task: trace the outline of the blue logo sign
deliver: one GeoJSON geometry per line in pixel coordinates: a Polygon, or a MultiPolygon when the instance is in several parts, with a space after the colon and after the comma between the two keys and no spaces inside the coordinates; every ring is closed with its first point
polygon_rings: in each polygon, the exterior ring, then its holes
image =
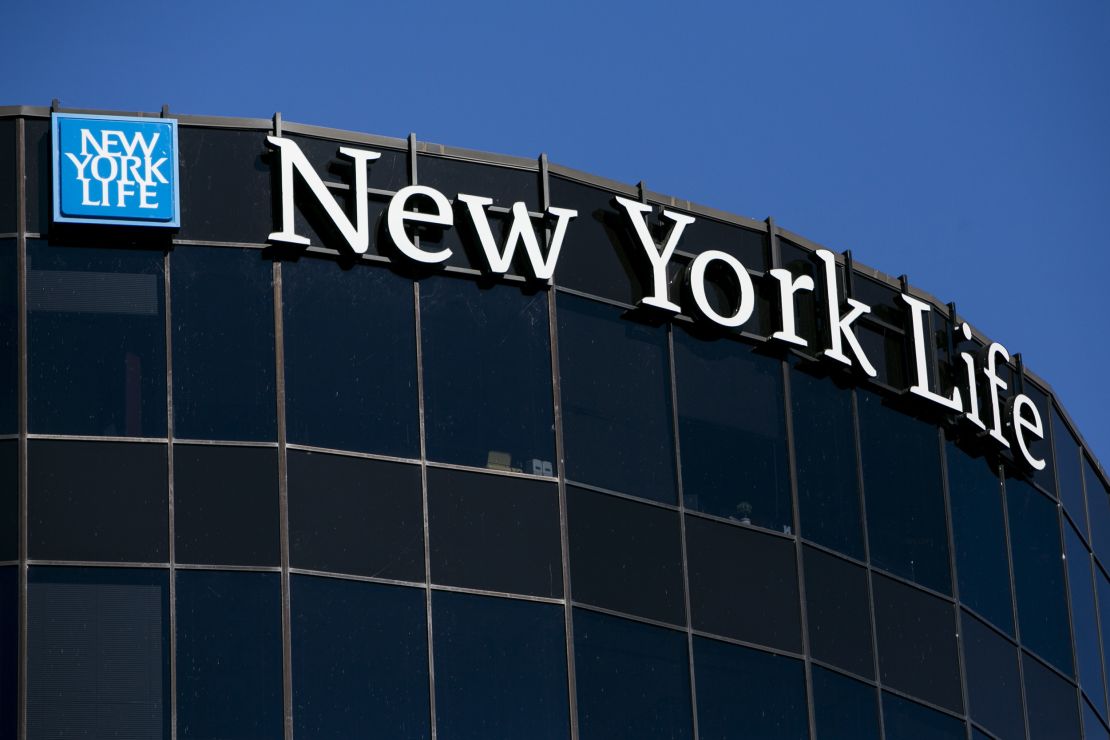
{"type": "Polygon", "coordinates": [[[96,223],[122,225],[179,227],[178,145],[176,120],[54,113],[52,117],[53,143],[53,191],[54,221],[58,223],[96,223]]]}

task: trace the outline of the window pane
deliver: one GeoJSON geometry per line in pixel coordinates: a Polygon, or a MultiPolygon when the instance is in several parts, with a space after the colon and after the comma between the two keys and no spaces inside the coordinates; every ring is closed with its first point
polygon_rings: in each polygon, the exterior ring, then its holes
{"type": "Polygon", "coordinates": [[[1080,737],[1080,721],[1078,713],[1077,694],[1074,687],[1034,659],[1026,655],[1023,659],[1023,666],[1028,715],[1030,740],[1073,740],[1080,737]]]}
{"type": "Polygon", "coordinates": [[[685,618],[680,528],[677,512],[573,487],[567,487],[567,498],[570,562],[573,598],[577,601],[676,624],[684,624],[685,618]]]}
{"type": "Polygon", "coordinates": [[[271,207],[272,188],[271,166],[276,164],[276,157],[270,154],[266,141],[267,131],[236,131],[182,125],[178,128],[181,171],[181,238],[193,240],[265,243],[268,235],[275,227],[271,207]]]}
{"type": "Polygon", "coordinates": [[[1097,608],[1095,598],[1091,556],[1079,536],[1069,523],[1064,526],[1066,549],[1066,567],[1068,574],[1072,621],[1074,632],[1080,686],[1090,699],[1105,713],[1105,688],[1103,679],[1097,608]]]}
{"type": "Polygon", "coordinates": [[[13,120],[0,121],[0,232],[9,233],[16,231],[17,227],[17,182],[16,157],[16,130],[17,122],[13,120]]]}
{"type": "Polygon", "coordinates": [[[369,737],[418,739],[429,737],[427,632],[424,590],[335,579],[293,575],[292,580],[292,671],[295,735],[300,740],[335,740],[339,738],[369,737]]]}
{"type": "Polygon", "coordinates": [[[279,565],[277,449],[263,448],[174,445],[174,460],[176,560],[183,563],[274,566],[279,565]]]}
{"type": "Polygon", "coordinates": [[[814,712],[817,735],[821,740],[879,740],[878,706],[876,688],[817,666],[813,666],[812,671],[814,712]]]}
{"type": "Polygon", "coordinates": [[[428,481],[431,578],[434,583],[498,591],[563,598],[558,491],[556,484],[509,477],[429,468],[428,481]]]}
{"type": "Polygon", "coordinates": [[[941,592],[950,593],[948,546],[936,428],[911,418],[887,406],[881,396],[861,391],[858,395],[861,445],[871,564],[941,592]]]}
{"type": "Polygon", "coordinates": [[[424,581],[423,513],[420,466],[290,450],[288,454],[290,547],[292,567],[411,581],[424,581]]]}
{"type": "MultiPolygon", "coordinates": [[[[272,267],[259,250],[218,248],[178,247],[171,256],[172,324],[175,437],[191,439],[274,440],[276,435],[274,378],[275,370],[272,267]]],[[[218,210],[227,211],[226,204],[218,210]]]]}
{"type": "Polygon", "coordinates": [[[1088,740],[1110,740],[1110,735],[1096,713],[1087,703],[1083,703],[1084,737],[1088,740]]]}
{"type": "Polygon", "coordinates": [[[19,520],[19,482],[18,441],[14,440],[0,441],[0,561],[16,560],[19,556],[20,525],[19,520]]]}
{"type": "Polygon", "coordinates": [[[643,294],[641,271],[647,271],[647,259],[632,234],[627,216],[617,212],[613,199],[613,193],[552,175],[549,179],[551,204],[557,207],[575,209],[579,215],[568,225],[567,236],[557,267],[555,281],[558,285],[626,303],[635,303],[643,294]]]}
{"type": "Polygon", "coordinates": [[[684,329],[675,332],[675,358],[684,505],[688,508],[783,532],[791,532],[793,525],[786,446],[782,367],[781,361],[754,353],[749,345],[727,339],[716,339],[684,329]]]}
{"type": "MultiPolygon", "coordinates": [[[[768,250],[766,234],[701,215],[687,214],[694,215],[695,221],[685,228],[677,249],[692,254],[697,254],[709,250],[719,250],[736,257],[747,269],[759,271],[767,269],[767,254],[768,250]]],[[[669,211],[680,212],[675,209],[668,208],[669,211]]],[[[659,213],[657,203],[655,212],[659,213]]]]}
{"type": "Polygon", "coordinates": [[[861,508],[859,495],[855,438],[853,423],[851,390],[838,384],[834,379],[812,376],[795,361],[790,370],[790,387],[801,531],[805,538],[860,559],[864,557],[861,508]]]}
{"type": "Polygon", "coordinates": [[[809,740],[804,669],[801,661],[708,639],[696,637],[693,644],[694,648],[699,736],[703,740],[724,740],[741,737],[809,740]]]}
{"type": "Polygon", "coordinates": [[[54,560],[155,562],[168,561],[168,500],[167,449],[164,444],[50,441],[33,439],[29,444],[29,545],[31,558],[54,560]]]}
{"type": "Polygon", "coordinates": [[[1030,473],[1035,483],[1051,493],[1057,494],[1055,468],[1053,456],[1052,437],[1055,427],[1053,420],[1052,405],[1047,395],[1027,379],[1020,384],[1023,391],[1034,403],[1039,412],[1042,422],[1044,431],[1043,438],[1039,439],[1032,435],[1028,435],[1028,445],[1032,456],[1045,462],[1044,467],[1040,470],[1031,470],[1030,473]]]}
{"type": "Polygon", "coordinates": [[[1062,554],[1063,550],[1058,527],[1056,505],[1025,482],[1009,478],[1006,482],[1012,560],[1022,644],[1067,673],[1073,674],[1071,643],[1066,602],[1062,554]]]}
{"type": "Polygon", "coordinates": [[[0,567],[0,740],[16,740],[17,734],[19,643],[19,579],[17,566],[0,567]]]}
{"type": "Polygon", "coordinates": [[[962,705],[953,605],[912,587],[876,574],[872,580],[880,671],[883,684],[958,712],[962,705]]]}
{"type": "Polygon", "coordinates": [[[540,210],[540,175],[538,171],[531,171],[501,166],[496,166],[432,155],[419,154],[417,158],[418,180],[420,184],[438,189],[453,201],[460,192],[492,198],[495,206],[509,208],[516,202],[524,202],[529,210],[536,211],[540,210]]]}
{"type": "Polygon", "coordinates": [[[692,726],[687,639],[684,633],[651,626],[576,608],[574,615],[574,637],[579,735],[582,740],[611,740],[615,738],[635,738],[639,740],[683,740],[693,737],[692,726]]]}
{"type": "Polygon", "coordinates": [[[568,692],[567,688],[564,613],[562,606],[438,591],[433,596],[433,614],[436,681],[436,717],[438,737],[447,740],[484,740],[491,738],[559,739],[569,737],[568,692]]]}
{"type": "Polygon", "coordinates": [[[234,739],[276,738],[281,736],[283,723],[281,614],[279,574],[206,571],[178,571],[176,578],[177,678],[178,705],[177,714],[179,737],[199,739],[218,738],[234,739]]]}
{"type": "Polygon", "coordinates": [[[430,459],[461,464],[545,475],[554,475],[554,425],[547,292],[527,293],[513,285],[482,289],[477,282],[450,278],[432,278],[420,282],[421,330],[423,352],[427,454],[430,459]]]}
{"type": "Polygon", "coordinates": [[[13,434],[18,432],[17,405],[18,373],[18,348],[17,263],[16,242],[12,240],[0,240],[0,433],[13,434]]]}
{"type": "Polygon", "coordinates": [[[565,434],[567,478],[663,502],[676,502],[669,362],[665,327],[642,325],[622,317],[621,309],[562,294],[558,298],[560,372],[565,434]]]}
{"type": "Polygon", "coordinates": [[[164,260],[163,252],[54,246],[33,239],[28,243],[27,310],[29,349],[29,421],[31,431],[41,433],[157,437],[166,436],[166,368],[165,345],[164,260]]]}
{"type": "Polygon", "coordinates": [[[1008,641],[965,612],[961,617],[962,635],[970,714],[972,719],[984,726],[1003,740],[1019,740],[1025,737],[1023,715],[1020,710],[1022,701],[1017,649],[1008,641]]]}
{"type": "Polygon", "coordinates": [[[946,447],[946,454],[954,543],[960,598],[962,602],[1009,634],[1013,635],[1013,611],[1005,536],[1005,526],[1001,484],[997,471],[987,459],[972,457],[950,441],[946,447]]]}
{"type": "Polygon", "coordinates": [[[802,652],[795,549],[792,541],[741,527],[687,516],[686,529],[691,608],[694,628],[728,637],[796,652],[802,652]]]}
{"type": "Polygon", "coordinates": [[[1087,510],[1084,497],[1083,484],[1083,473],[1078,443],[1067,428],[1059,411],[1053,413],[1053,440],[1056,454],[1055,463],[1060,497],[1068,513],[1084,535],[1088,532],[1087,521],[1087,510]]]}
{"type": "Polygon", "coordinates": [[[33,232],[46,232],[49,228],[52,204],[51,193],[51,124],[49,119],[24,118],[26,164],[25,175],[27,203],[27,230],[33,232]]]}
{"type": "Polygon", "coordinates": [[[1110,677],[1110,582],[1098,567],[1095,572],[1098,603],[1100,608],[1099,612],[1102,641],[1102,652],[1104,676],[1110,677]]]}
{"type": "Polygon", "coordinates": [[[897,696],[883,692],[884,729],[886,737],[895,740],[963,740],[966,736],[965,726],[962,721],[897,696]]]}
{"type": "Polygon", "coordinates": [[[874,662],[867,576],[866,569],[807,546],[804,550],[807,616],[809,629],[810,650],[814,658],[869,678],[874,678],[874,662]]]}
{"type": "Polygon", "coordinates": [[[121,728],[127,728],[133,738],[170,738],[170,697],[168,611],[168,571],[151,569],[69,568],[33,567],[29,572],[28,615],[27,736],[29,740],[65,737],[115,737],[121,728]]]}
{"type": "Polygon", "coordinates": [[[282,276],[287,427],[288,441],[321,447],[414,458],[419,455],[413,286],[410,281],[381,267],[358,264],[346,268],[338,262],[306,256],[282,263],[282,276]]]}
{"type": "Polygon", "coordinates": [[[1084,456],[1084,475],[1087,503],[1090,516],[1091,542],[1095,553],[1103,564],[1110,567],[1110,496],[1100,479],[1091,460],[1084,456]]]}

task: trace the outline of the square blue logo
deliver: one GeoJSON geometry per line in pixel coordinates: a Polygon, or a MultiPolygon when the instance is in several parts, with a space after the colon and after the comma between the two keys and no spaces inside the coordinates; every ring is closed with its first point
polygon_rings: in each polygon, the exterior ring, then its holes
{"type": "Polygon", "coordinates": [[[54,221],[58,223],[97,223],[119,225],[176,227],[180,226],[177,121],[173,119],[161,119],[54,113],[52,119],[54,221]]]}

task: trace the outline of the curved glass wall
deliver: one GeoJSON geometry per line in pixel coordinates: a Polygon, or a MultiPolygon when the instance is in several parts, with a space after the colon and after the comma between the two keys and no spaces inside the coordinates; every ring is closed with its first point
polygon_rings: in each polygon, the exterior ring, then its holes
{"type": "MultiPolygon", "coordinates": [[[[359,259],[307,205],[296,218],[312,249],[267,246],[274,219],[265,126],[181,117],[182,230],[158,239],[117,230],[61,231],[49,225],[49,130],[37,112],[0,120],[0,740],[128,732],[142,738],[358,737],[453,738],[1105,738],[1110,649],[1110,501],[1105,476],[1049,393],[1014,365],[1003,373],[1040,408],[1047,436],[1034,450],[1050,463],[1035,475],[897,393],[912,372],[908,316],[895,284],[848,262],[838,265],[839,290],[874,307],[857,331],[879,377],[863,381],[804,351],[786,351],[763,340],[779,327],[768,270],[820,276],[810,242],[763,225],[545,164],[286,125],[338,199],[349,204],[349,163],[334,156],[340,144],[381,150],[368,180],[372,247],[359,259]],[[552,283],[479,274],[477,236],[462,228],[420,235],[455,254],[443,270],[418,270],[398,259],[382,225],[389,196],[410,183],[492,197],[491,228],[503,238],[511,202],[578,209],[552,283]],[[697,217],[673,262],[677,273],[703,249],[719,249],[743,261],[758,291],[750,329],[731,333],[679,315],[668,322],[635,306],[652,285],[613,196],[648,202],[650,232],[665,239],[661,207],[697,217]]],[[[930,313],[927,365],[942,389],[951,382],[959,349],[946,308],[930,313]]],[[[816,347],[828,333],[822,289],[797,301],[798,331],[816,347]]]]}

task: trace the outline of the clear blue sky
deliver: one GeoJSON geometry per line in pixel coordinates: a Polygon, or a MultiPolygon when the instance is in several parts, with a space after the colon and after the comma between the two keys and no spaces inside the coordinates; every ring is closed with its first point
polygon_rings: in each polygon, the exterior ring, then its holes
{"type": "Polygon", "coordinates": [[[0,37],[7,62],[0,80],[0,104],[46,104],[55,97],[72,107],[171,111],[266,118],[279,109],[288,120],[398,136],[414,131],[423,140],[525,156],[546,152],[553,161],[624,181],[758,219],[773,215],[781,225],[893,275],[908,273],[912,283],[959,306],[962,314],[1051,383],[1104,464],[1110,464],[1110,336],[1106,298],[1110,265],[1110,4],[1107,0],[871,2],[562,3],[190,2],[16,2],[0,10],[0,37]]]}

